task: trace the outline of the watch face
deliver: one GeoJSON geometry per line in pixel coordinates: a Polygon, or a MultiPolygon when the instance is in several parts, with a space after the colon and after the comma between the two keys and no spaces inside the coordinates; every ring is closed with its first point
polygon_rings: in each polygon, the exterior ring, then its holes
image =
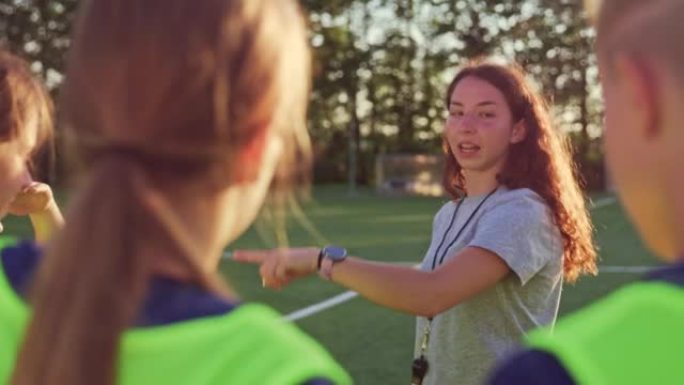
{"type": "Polygon", "coordinates": [[[347,255],[347,250],[341,247],[335,246],[326,246],[323,251],[324,251],[325,256],[329,258],[334,261],[340,261],[344,259],[347,255]]]}

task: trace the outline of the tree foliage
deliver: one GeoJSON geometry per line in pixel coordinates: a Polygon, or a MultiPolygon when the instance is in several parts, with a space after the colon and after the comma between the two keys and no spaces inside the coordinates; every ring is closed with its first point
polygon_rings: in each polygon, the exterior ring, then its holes
{"type": "MultiPolygon", "coordinates": [[[[602,110],[597,83],[596,59],[593,53],[594,31],[587,25],[580,1],[570,0],[300,0],[309,22],[311,43],[314,48],[314,73],[309,122],[317,158],[316,181],[344,181],[368,183],[373,181],[373,162],[377,154],[397,152],[439,152],[444,115],[444,90],[459,65],[474,57],[491,56],[517,61],[529,72],[552,102],[559,127],[570,133],[576,152],[576,158],[591,187],[602,185],[602,156],[598,145],[602,110]]],[[[0,0],[0,43],[23,55],[57,92],[69,43],[69,32],[79,0],[0,0]]]]}

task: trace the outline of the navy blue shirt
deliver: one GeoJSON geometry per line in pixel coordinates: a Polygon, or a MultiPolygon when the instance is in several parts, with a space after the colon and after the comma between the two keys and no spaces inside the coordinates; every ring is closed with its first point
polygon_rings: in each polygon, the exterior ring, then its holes
{"type": "MultiPolygon", "coordinates": [[[[515,354],[498,367],[489,381],[489,385],[540,385],[544,384],[563,385],[575,385],[576,383],[568,372],[553,354],[545,351],[534,349],[526,349],[515,354]]],[[[643,279],[649,281],[656,280],[684,286],[684,263],[679,263],[675,265],[655,270],[647,274],[643,279]]]]}
{"type": "MultiPolygon", "coordinates": [[[[157,326],[209,316],[216,316],[228,313],[240,305],[231,302],[207,292],[202,288],[192,284],[164,277],[154,277],[150,284],[146,298],[135,322],[135,327],[148,327],[157,326]]],[[[10,284],[20,296],[25,297],[33,274],[41,258],[41,249],[32,242],[21,242],[16,246],[3,249],[0,257],[0,261],[10,284]]],[[[328,379],[313,379],[302,385],[333,385],[328,379]]]]}

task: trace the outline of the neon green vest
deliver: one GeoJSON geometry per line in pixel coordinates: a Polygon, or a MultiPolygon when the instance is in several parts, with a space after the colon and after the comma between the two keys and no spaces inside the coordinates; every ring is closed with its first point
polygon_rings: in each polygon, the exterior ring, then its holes
{"type": "Polygon", "coordinates": [[[13,245],[17,243],[17,239],[11,236],[0,235],[0,252],[6,247],[12,246],[13,245]]]}
{"type": "MultiPolygon", "coordinates": [[[[353,383],[348,375],[321,346],[271,309],[258,304],[244,304],[226,315],[208,317],[156,327],[132,329],[123,334],[118,373],[118,385],[166,385],[170,384],[189,385],[224,385],[228,384],[251,385],[299,385],[312,378],[327,378],[339,385],[347,385],[353,383]]],[[[29,310],[9,285],[0,264],[0,384],[7,383],[29,315],[29,310]]]]}
{"type": "Polygon", "coordinates": [[[528,344],[532,347],[550,352],[555,355],[579,385],[653,385],[684,384],[684,288],[663,282],[644,282],[630,285],[589,307],[559,321],[554,330],[544,329],[530,333],[527,338],[528,344]]]}

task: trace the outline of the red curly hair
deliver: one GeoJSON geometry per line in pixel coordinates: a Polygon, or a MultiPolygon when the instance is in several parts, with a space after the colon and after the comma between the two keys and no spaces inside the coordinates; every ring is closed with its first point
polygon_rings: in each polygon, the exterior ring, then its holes
{"type": "MultiPolygon", "coordinates": [[[[593,242],[593,229],[582,193],[576,175],[576,169],[570,154],[570,147],[567,139],[561,136],[551,123],[547,102],[527,83],[523,70],[517,65],[501,65],[479,62],[473,62],[461,70],[450,83],[446,96],[446,105],[448,109],[453,91],[459,82],[466,77],[474,77],[487,82],[502,92],[511,111],[513,122],[523,121],[528,130],[525,139],[510,146],[506,163],[497,177],[499,183],[511,189],[529,188],[542,197],[552,211],[555,222],[562,235],[564,247],[563,267],[565,281],[574,282],[581,274],[597,274],[596,252],[593,242]]],[[[443,138],[443,147],[445,155],[445,169],[443,177],[443,187],[455,200],[467,193],[461,166],[458,163],[445,138],[443,138]]]]}

